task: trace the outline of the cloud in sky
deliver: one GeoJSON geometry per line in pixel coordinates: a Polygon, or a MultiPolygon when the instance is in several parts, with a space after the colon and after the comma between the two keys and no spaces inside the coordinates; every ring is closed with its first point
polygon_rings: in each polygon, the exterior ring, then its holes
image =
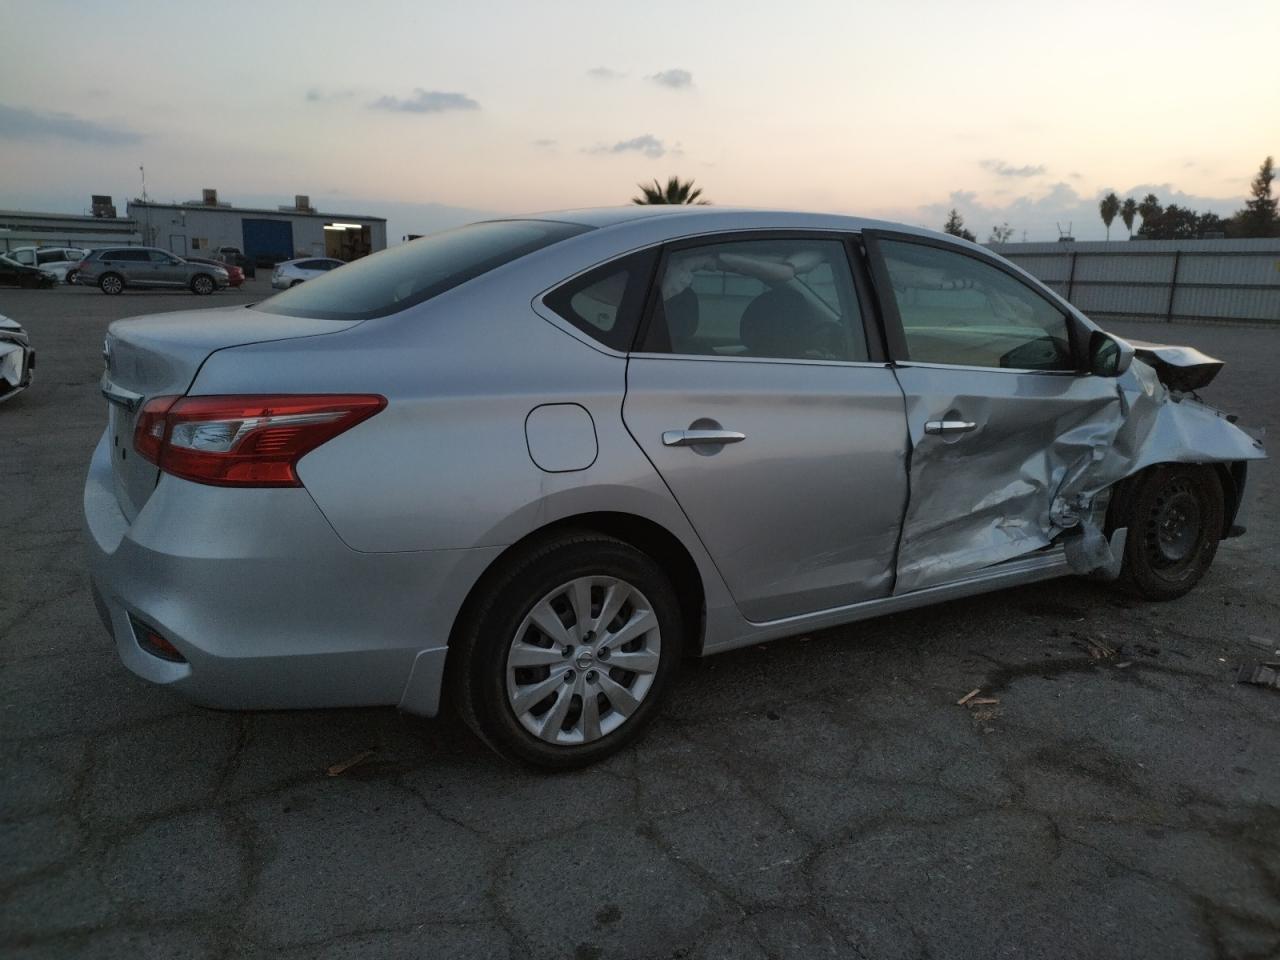
{"type": "Polygon", "coordinates": [[[636,152],[652,159],[660,158],[668,152],[668,148],[662,140],[651,134],[647,133],[627,140],[618,142],[612,145],[599,145],[585,151],[597,154],[620,154],[636,152]]]}
{"type": "Polygon", "coordinates": [[[0,139],[29,140],[60,139],[102,145],[125,145],[137,143],[143,139],[142,135],[134,131],[116,126],[110,126],[62,112],[35,111],[19,107],[13,107],[0,103],[0,139]]]}
{"type": "Polygon", "coordinates": [[[465,110],[480,110],[480,104],[469,96],[458,92],[430,91],[420,88],[415,88],[411,96],[404,98],[386,95],[380,97],[369,104],[370,109],[420,114],[465,110]]]}
{"type": "Polygon", "coordinates": [[[586,70],[587,77],[598,80],[613,80],[623,78],[626,74],[604,66],[597,66],[586,70]]]}
{"type": "Polygon", "coordinates": [[[548,148],[556,146],[558,141],[553,138],[540,138],[533,141],[532,144],[537,147],[544,148],[548,148]]]}
{"type": "Polygon", "coordinates": [[[357,93],[354,89],[331,90],[323,90],[317,87],[312,87],[307,90],[304,98],[309,102],[320,102],[333,101],[351,98],[357,93]]]}
{"type": "Polygon", "coordinates": [[[1005,161],[996,159],[987,159],[980,162],[983,168],[1001,177],[1031,177],[1044,175],[1047,171],[1047,167],[1042,164],[1031,164],[1020,166],[1015,166],[1005,161]]]}
{"type": "Polygon", "coordinates": [[[674,68],[661,71],[647,77],[652,81],[660,85],[673,89],[686,89],[693,86],[693,77],[689,71],[678,68],[674,68]]]}

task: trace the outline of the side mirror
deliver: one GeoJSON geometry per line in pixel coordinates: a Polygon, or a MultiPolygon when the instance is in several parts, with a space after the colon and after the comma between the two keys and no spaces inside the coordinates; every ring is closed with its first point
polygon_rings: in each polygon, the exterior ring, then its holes
{"type": "Polygon", "coordinates": [[[1124,341],[1100,331],[1093,331],[1090,336],[1088,348],[1088,370],[1092,375],[1106,377],[1119,377],[1129,368],[1134,355],[1133,347],[1124,341]]]}

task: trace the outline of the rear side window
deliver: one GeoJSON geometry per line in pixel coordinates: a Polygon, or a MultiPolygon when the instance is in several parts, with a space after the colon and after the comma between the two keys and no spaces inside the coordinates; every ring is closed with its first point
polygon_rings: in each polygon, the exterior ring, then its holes
{"type": "Polygon", "coordinates": [[[583,225],[533,220],[514,220],[479,223],[421,238],[344,265],[341,270],[333,270],[255,305],[253,309],[268,313],[336,320],[360,320],[392,314],[427,300],[480,275],[550,245],[592,229],[583,225]]]}
{"type": "Polygon", "coordinates": [[[845,246],[835,239],[782,238],[723,242],[674,249],[665,260],[642,352],[705,356],[862,362],[868,359],[865,334],[845,246]]]}
{"type": "Polygon", "coordinates": [[[592,270],[558,288],[544,298],[544,303],[571,324],[605,346],[625,353],[630,349],[644,306],[644,302],[657,254],[656,250],[633,254],[592,270]]]}
{"type": "Polygon", "coordinates": [[[102,259],[106,261],[145,262],[149,260],[149,253],[145,250],[136,250],[125,249],[109,251],[103,255],[102,259]]]}

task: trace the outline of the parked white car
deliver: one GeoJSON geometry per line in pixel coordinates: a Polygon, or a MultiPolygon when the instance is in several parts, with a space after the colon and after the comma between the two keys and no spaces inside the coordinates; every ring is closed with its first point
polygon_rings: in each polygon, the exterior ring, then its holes
{"type": "Polygon", "coordinates": [[[30,246],[16,248],[0,255],[9,260],[25,266],[34,267],[55,275],[59,283],[71,283],[81,261],[89,254],[89,250],[81,248],[54,246],[43,247],[30,246]]]}
{"type": "Polygon", "coordinates": [[[336,268],[344,265],[344,261],[331,258],[302,258],[280,263],[274,269],[271,282],[274,289],[287,289],[305,281],[323,275],[336,268]]]}

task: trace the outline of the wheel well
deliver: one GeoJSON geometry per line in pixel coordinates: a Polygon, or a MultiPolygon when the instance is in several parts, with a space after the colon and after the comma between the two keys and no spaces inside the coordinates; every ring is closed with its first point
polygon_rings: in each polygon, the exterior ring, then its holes
{"type": "MultiPolygon", "coordinates": [[[[1199,465],[1212,468],[1220,481],[1224,497],[1223,529],[1219,539],[1224,539],[1229,536],[1238,511],[1246,477],[1247,465],[1243,460],[1229,463],[1218,462],[1199,465]]],[[[1127,517],[1132,496],[1142,481],[1151,471],[1163,466],[1179,465],[1172,462],[1154,464],[1114,484],[1112,498],[1108,507],[1106,530],[1108,536],[1127,517]]]]}
{"type": "Polygon", "coordinates": [[[629,544],[653,558],[667,574],[678,597],[687,638],[686,651],[701,653],[704,632],[705,600],[701,576],[694,560],[682,543],[671,533],[655,522],[632,514],[609,512],[596,512],[563,518],[532,532],[508,547],[494,560],[472,587],[459,611],[450,635],[451,644],[460,626],[473,612],[474,606],[488,584],[514,552],[525,549],[529,544],[553,539],[569,531],[590,531],[610,536],[629,544]]]}

